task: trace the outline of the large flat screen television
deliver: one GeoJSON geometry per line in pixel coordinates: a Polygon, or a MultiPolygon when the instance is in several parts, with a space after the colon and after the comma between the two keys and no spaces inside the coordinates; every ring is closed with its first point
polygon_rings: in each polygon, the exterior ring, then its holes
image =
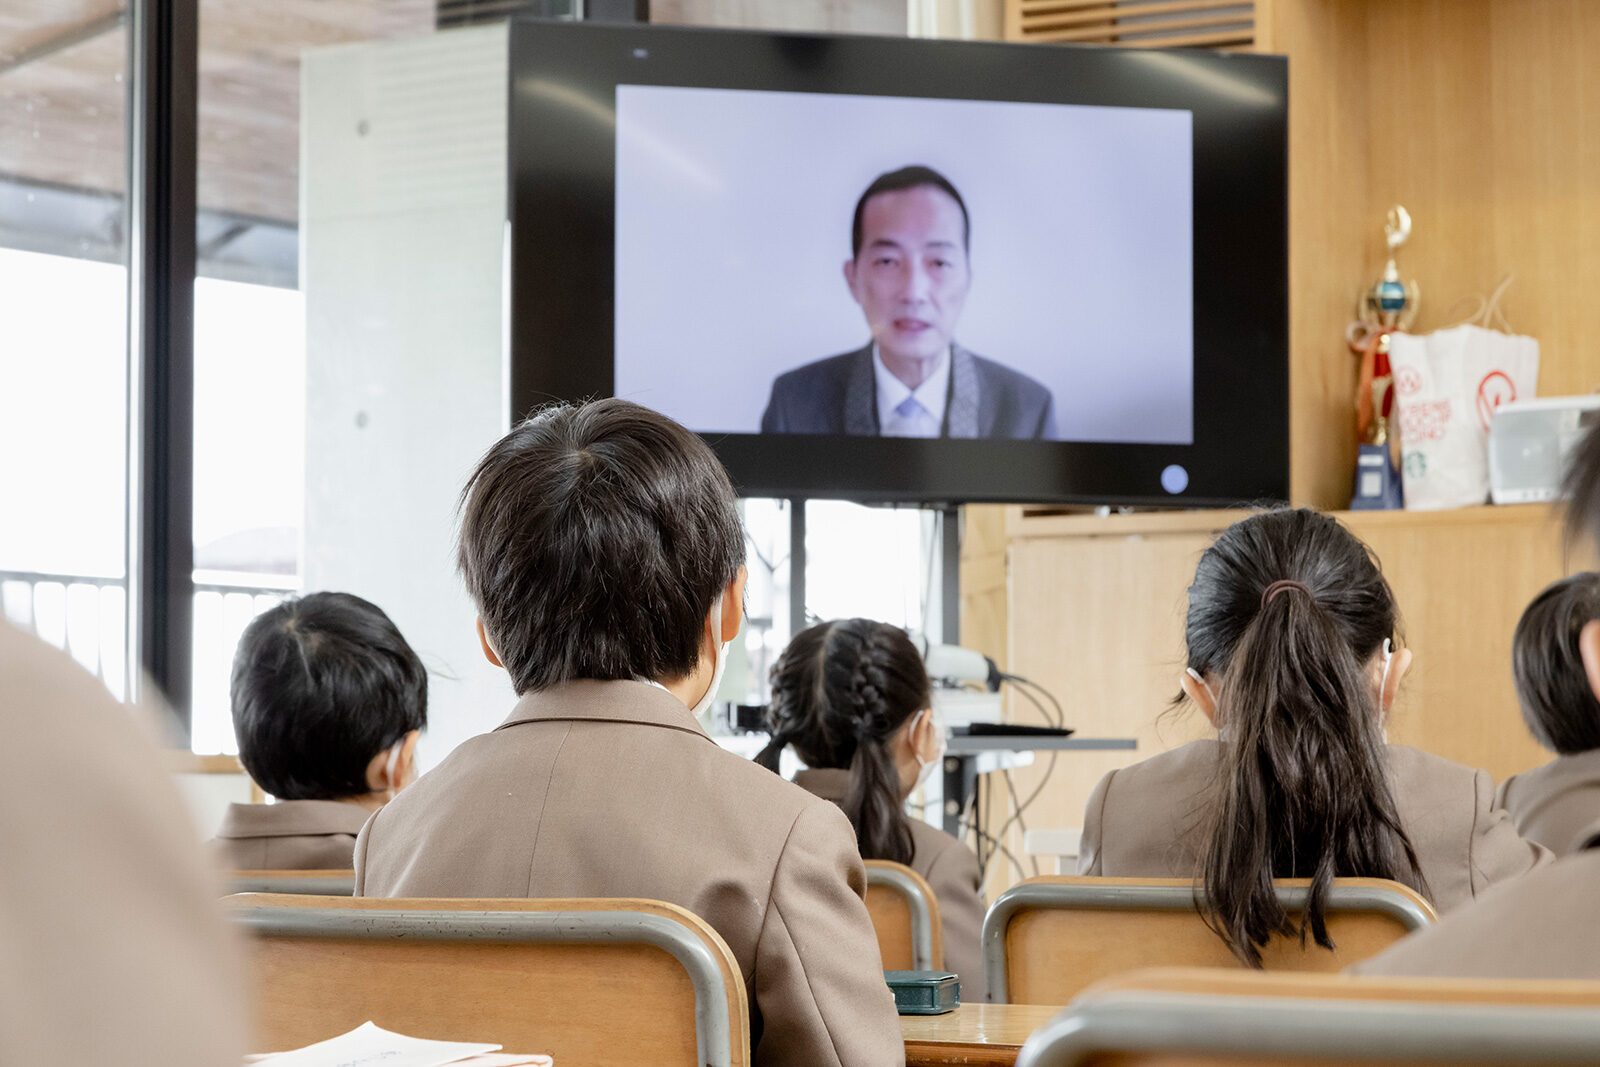
{"type": "Polygon", "coordinates": [[[1219,505],[1287,497],[1286,63],[1277,56],[517,22],[510,33],[510,382],[514,419],[550,400],[619,395],[667,413],[710,441],[743,494],[884,501],[1219,505]]]}

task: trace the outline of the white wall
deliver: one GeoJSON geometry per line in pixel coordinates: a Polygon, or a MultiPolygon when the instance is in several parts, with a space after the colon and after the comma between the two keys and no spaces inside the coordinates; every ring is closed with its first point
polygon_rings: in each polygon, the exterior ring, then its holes
{"type": "Polygon", "coordinates": [[[482,660],[473,628],[474,610],[452,567],[455,497],[477,457],[505,430],[508,406],[503,386],[502,304],[506,153],[506,47],[504,26],[451,31],[409,41],[388,41],[308,51],[302,64],[301,171],[302,284],[306,294],[307,378],[305,589],[349,590],[387,610],[430,668],[430,727],[419,750],[424,770],[461,741],[502,721],[515,699],[505,675],[482,660]]]}

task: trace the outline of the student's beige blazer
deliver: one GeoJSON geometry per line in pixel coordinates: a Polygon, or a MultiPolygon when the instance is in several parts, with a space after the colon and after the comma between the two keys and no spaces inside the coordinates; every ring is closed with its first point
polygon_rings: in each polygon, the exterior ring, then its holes
{"type": "MultiPolygon", "coordinates": [[[[981,874],[976,856],[968,846],[945,831],[913,817],[909,821],[915,851],[910,866],[929,883],[938,901],[942,928],[945,967],[959,976],[962,1002],[982,1003],[985,989],[981,949],[981,929],[985,911],[981,888],[981,874]]],[[[844,799],[850,783],[849,770],[826,768],[800,771],[794,782],[813,794],[838,804],[844,799]]]]}
{"type": "Polygon", "coordinates": [[[356,895],[423,897],[643,897],[679,904],[708,921],[728,943],[742,970],[749,996],[754,1062],[762,1067],[821,1065],[860,1067],[903,1063],[904,1043],[863,897],[866,881],[850,824],[836,807],[715,744],[675,696],[645,683],[582,681],[525,696],[497,730],[469,739],[372,817],[358,839],[355,855],[356,895]]]}
{"type": "MultiPolygon", "coordinates": [[[[1595,921],[1596,903],[1600,898],[1600,847],[1577,851],[1535,872],[1493,889],[1478,901],[1405,938],[1383,952],[1350,968],[1351,972],[1365,975],[1600,980],[1600,924],[1595,921]]],[[[1595,823],[1583,837],[1600,845],[1600,823],[1595,823]]]]}
{"type": "Polygon", "coordinates": [[[1522,835],[1547,847],[1558,855],[1567,855],[1582,846],[1581,838],[1600,817],[1600,749],[1560,756],[1549,763],[1503,781],[1497,794],[1497,803],[1509,812],[1522,835]]]}
{"type": "MultiPolygon", "coordinates": [[[[1468,902],[1492,885],[1520,875],[1552,858],[1544,847],[1520,838],[1507,813],[1493,807],[1494,790],[1488,774],[1408,746],[1387,745],[1388,765],[1399,817],[1415,849],[1433,904],[1442,913],[1468,902]]],[[[1196,874],[1220,764],[1221,744],[1213,739],[1198,740],[1106,775],[1094,789],[1086,808],[1078,873],[1092,875],[1144,877],[1191,877],[1196,874]]],[[[1365,872],[1338,872],[1353,877],[1365,872]]]]}
{"type": "Polygon", "coordinates": [[[115,1064],[136,1067],[211,1067],[240,1063],[248,1047],[244,955],[225,924],[218,901],[222,890],[163,758],[139,724],[139,711],[121,705],[69,656],[16,630],[0,617],[0,719],[6,740],[0,746],[0,1064],[115,1064]]]}
{"type": "Polygon", "coordinates": [[[372,811],[355,804],[329,800],[293,800],[267,804],[230,804],[211,846],[223,867],[230,870],[348,870],[351,866],[356,837],[372,811]]]}

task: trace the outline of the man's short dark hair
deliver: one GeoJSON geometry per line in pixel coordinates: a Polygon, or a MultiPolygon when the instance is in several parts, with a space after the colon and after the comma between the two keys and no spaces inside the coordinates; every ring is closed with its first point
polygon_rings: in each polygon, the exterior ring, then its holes
{"type": "Polygon", "coordinates": [[[1587,622],[1600,620],[1600,572],[1583,572],[1553,583],[1538,595],[1525,610],[1516,628],[1513,644],[1513,671],[1521,710],[1532,736],[1544,747],[1561,755],[1600,748],[1600,704],[1589,684],[1579,647],[1579,636],[1587,622]]]}
{"type": "Polygon", "coordinates": [[[578,405],[553,405],[528,418],[495,444],[481,460],[463,489],[458,564],[490,642],[519,695],[579,679],[665,679],[687,677],[698,664],[704,622],[716,597],[736,577],[744,559],[744,540],[733,488],[720,462],[698,436],[657,412],[623,400],[605,399],[578,405]]]}
{"type": "Polygon", "coordinates": [[[371,792],[366,769],[374,757],[426,725],[427,677],[422,662],[386,614],[374,604],[349,593],[320,592],[286,600],[255,618],[245,630],[234,656],[230,691],[233,721],[241,763],[254,781],[267,793],[282,800],[347,798],[371,792]]]}
{"type": "Polygon", "coordinates": [[[924,165],[910,165],[879,175],[862,193],[855,207],[852,225],[852,257],[859,258],[863,240],[863,217],[866,204],[873,197],[881,194],[927,186],[937,188],[950,196],[959,207],[963,218],[963,248],[970,250],[970,218],[964,200],[954,185],[941,173],[924,165]]]}

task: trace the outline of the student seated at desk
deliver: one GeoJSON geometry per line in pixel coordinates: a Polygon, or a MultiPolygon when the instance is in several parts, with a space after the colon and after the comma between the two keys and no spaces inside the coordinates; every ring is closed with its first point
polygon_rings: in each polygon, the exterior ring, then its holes
{"type": "Polygon", "coordinates": [[[899,1065],[905,1051],[864,898],[865,876],[851,827],[839,809],[715,744],[696,721],[712,704],[742,619],[744,536],[728,476],[702,439],[662,415],[618,399],[573,406],[551,406],[516,427],[485,454],[464,490],[458,563],[479,612],[479,633],[489,661],[505,667],[519,700],[500,728],[470,739],[372,818],[357,841],[356,895],[422,897],[643,897],[681,905],[709,922],[731,947],[748,988],[755,1065],[899,1065]]]}
{"type": "Polygon", "coordinates": [[[253,780],[278,802],[270,805],[231,804],[213,842],[224,866],[233,870],[350,869],[357,834],[368,818],[413,777],[415,746],[426,723],[427,677],[419,658],[384,612],[374,604],[348,593],[323,592],[285,601],[253,619],[240,640],[233,663],[230,696],[240,761],[253,780]]]}
{"type": "Polygon", "coordinates": [[[963,1002],[982,1002],[985,988],[979,937],[984,915],[979,864],[971,849],[953,836],[905,813],[905,799],[943,763],[944,734],[931,709],[931,684],[919,652],[901,628],[860,618],[819,624],[796,635],[772,669],[767,725],[773,739],[756,760],[776,772],[782,750],[790,745],[807,767],[794,780],[801,787],[842,807],[854,827],[862,857],[896,862],[913,868],[933,889],[940,908],[946,968],[958,974],[963,1002]]]}
{"type": "Polygon", "coordinates": [[[1550,858],[1546,850],[1519,837],[1506,812],[1492,808],[1493,787],[1487,774],[1418,750],[1385,743],[1384,720],[1413,655],[1391,650],[1399,616],[1394,597],[1368,548],[1333,518],[1313,511],[1284,509],[1255,515],[1226,529],[1202,556],[1188,594],[1186,633],[1188,668],[1180,680],[1184,692],[1219,729],[1216,740],[1198,740],[1105,776],[1088,800],[1079,863],[1080,873],[1106,876],[1201,877],[1214,926],[1242,961],[1259,964],[1258,948],[1287,923],[1270,884],[1271,878],[1312,877],[1313,902],[1304,919],[1319,944],[1327,944],[1316,894],[1335,877],[1377,877],[1403,882],[1426,894],[1442,912],[1467,902],[1494,883],[1515,877],[1550,858]]]}
{"type": "Polygon", "coordinates": [[[1582,847],[1581,835],[1600,819],[1600,698],[1595,695],[1600,686],[1600,573],[1584,572],[1553,583],[1531,602],[1519,621],[1513,641],[1513,671],[1522,714],[1534,739],[1558,757],[1541,767],[1507,779],[1500,787],[1498,802],[1510,812],[1521,834],[1563,856],[1582,847]]]}
{"type": "MultiPolygon", "coordinates": [[[[1573,852],[1549,866],[1495,890],[1480,901],[1401,941],[1352,969],[1360,974],[1507,978],[1600,979],[1600,822],[1599,818],[1590,828],[1571,837],[1573,852]]],[[[1585,532],[1600,543],[1600,424],[1593,426],[1574,450],[1564,483],[1569,536],[1585,532]]],[[[1600,672],[1593,654],[1580,654],[1590,695],[1600,702],[1600,672]]],[[[1585,622],[1579,633],[1591,632],[1594,624],[1585,622]]]]}

